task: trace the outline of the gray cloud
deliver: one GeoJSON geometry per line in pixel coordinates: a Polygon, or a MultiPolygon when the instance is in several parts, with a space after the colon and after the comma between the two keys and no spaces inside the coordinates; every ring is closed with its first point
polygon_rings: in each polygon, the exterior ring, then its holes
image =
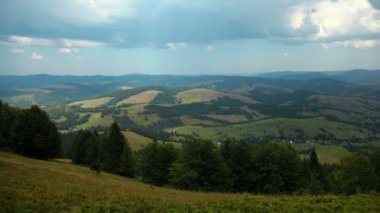
{"type": "Polygon", "coordinates": [[[373,7],[374,8],[380,10],[380,1],[378,0],[368,0],[371,4],[373,7]]]}

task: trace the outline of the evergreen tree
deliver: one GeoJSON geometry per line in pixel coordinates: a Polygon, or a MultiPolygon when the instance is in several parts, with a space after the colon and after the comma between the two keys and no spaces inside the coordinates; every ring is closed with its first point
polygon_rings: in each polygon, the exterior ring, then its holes
{"type": "Polygon", "coordinates": [[[128,177],[134,177],[135,175],[135,167],[133,158],[131,150],[129,144],[127,140],[125,140],[125,142],[123,150],[121,157],[120,174],[121,174],[128,177]]]}
{"type": "Polygon", "coordinates": [[[92,133],[88,130],[81,130],[77,132],[71,147],[71,158],[73,162],[73,163],[81,165],[87,165],[89,164],[91,160],[88,155],[87,151],[94,139],[92,133]]]}
{"type": "Polygon", "coordinates": [[[169,174],[169,170],[172,164],[177,158],[177,151],[172,144],[160,144],[155,140],[143,148],[138,152],[138,165],[137,163],[138,173],[144,182],[150,183],[161,186],[167,184],[169,177],[168,179],[169,174]]]}
{"type": "Polygon", "coordinates": [[[299,189],[302,183],[302,177],[301,173],[302,167],[301,161],[295,149],[287,144],[282,144],[266,142],[258,145],[253,149],[253,153],[251,161],[252,167],[247,175],[248,183],[247,188],[252,191],[260,193],[270,193],[293,192],[299,189]]]}
{"type": "Polygon", "coordinates": [[[23,110],[19,112],[12,131],[13,135],[14,146],[13,147],[16,152],[29,157],[44,159],[52,158],[58,156],[60,153],[61,143],[60,136],[56,127],[54,123],[49,119],[48,115],[37,106],[33,106],[29,109],[23,110]]]}
{"type": "Polygon", "coordinates": [[[307,174],[308,172],[308,178],[307,187],[309,192],[315,194],[319,194],[324,192],[328,190],[329,186],[328,180],[326,176],[323,168],[318,159],[315,149],[312,149],[309,154],[308,167],[307,174]]]}
{"type": "Polygon", "coordinates": [[[92,136],[87,142],[88,146],[88,148],[86,152],[87,158],[89,163],[90,169],[95,171],[99,173],[100,171],[101,173],[100,160],[99,139],[99,136],[96,131],[95,131],[92,136]]]}
{"type": "Polygon", "coordinates": [[[194,189],[211,190],[221,191],[229,189],[230,185],[229,178],[229,171],[227,166],[224,162],[217,147],[210,141],[191,139],[183,143],[183,147],[178,159],[173,165],[170,171],[170,183],[180,188],[194,189]]]}
{"type": "Polygon", "coordinates": [[[8,150],[12,150],[12,137],[11,139],[13,129],[12,129],[15,122],[17,116],[18,110],[14,108],[9,106],[8,104],[4,103],[0,100],[0,149],[8,150]]]}
{"type": "Polygon", "coordinates": [[[105,171],[118,174],[121,174],[121,161],[122,155],[124,151],[124,146],[126,142],[124,137],[120,131],[120,129],[119,125],[115,122],[113,122],[108,130],[106,131],[102,146],[102,155],[101,159],[102,169],[105,171]]]}
{"type": "Polygon", "coordinates": [[[230,177],[232,186],[231,188],[235,191],[247,191],[246,187],[247,183],[246,176],[250,169],[251,163],[250,165],[251,155],[251,146],[243,141],[238,141],[230,139],[224,141],[220,149],[223,159],[226,163],[231,173],[230,177]]]}

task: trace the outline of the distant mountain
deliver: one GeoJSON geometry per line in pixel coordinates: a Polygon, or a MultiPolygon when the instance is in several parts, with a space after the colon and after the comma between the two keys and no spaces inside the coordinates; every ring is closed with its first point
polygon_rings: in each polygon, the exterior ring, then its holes
{"type": "Polygon", "coordinates": [[[267,88],[283,91],[287,91],[302,90],[318,94],[329,95],[363,96],[363,97],[380,98],[380,71],[356,70],[351,71],[327,72],[278,72],[262,74],[254,76],[229,76],[211,75],[189,76],[163,75],[153,75],[133,74],[121,76],[62,76],[48,75],[10,76],[0,76],[0,99],[4,100],[13,105],[22,106],[28,106],[32,104],[48,105],[63,104],[79,100],[95,98],[107,94],[119,91],[124,88],[132,87],[151,86],[161,86],[173,88],[194,87],[201,87],[229,92],[247,94],[256,89],[267,88]]]}

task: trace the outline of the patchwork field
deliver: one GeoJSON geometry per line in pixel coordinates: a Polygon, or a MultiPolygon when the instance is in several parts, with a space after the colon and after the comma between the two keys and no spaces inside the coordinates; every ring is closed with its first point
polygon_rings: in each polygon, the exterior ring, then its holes
{"type": "Polygon", "coordinates": [[[116,106],[120,106],[124,104],[147,104],[156,98],[155,97],[162,91],[152,90],[149,90],[145,91],[136,95],[133,95],[118,102],[116,106]]]}
{"type": "Polygon", "coordinates": [[[246,136],[253,135],[257,137],[272,136],[294,136],[298,134],[304,134],[305,136],[312,137],[322,134],[332,134],[339,139],[342,139],[354,137],[358,137],[370,134],[368,130],[348,124],[337,122],[328,121],[324,118],[294,119],[277,118],[273,119],[262,120],[245,124],[230,125],[221,127],[211,127],[189,126],[185,126],[168,129],[169,132],[172,131],[183,134],[195,134],[202,138],[216,140],[225,137],[241,138],[246,136]]]}
{"type": "Polygon", "coordinates": [[[228,97],[234,99],[239,100],[243,102],[251,104],[256,103],[256,101],[247,97],[240,95],[221,92],[209,89],[201,88],[195,88],[193,89],[187,90],[177,93],[176,98],[182,102],[184,104],[202,102],[208,102],[212,100],[215,100],[222,97],[228,97]]]}
{"type": "Polygon", "coordinates": [[[111,101],[114,97],[103,97],[101,98],[85,100],[74,102],[69,104],[69,106],[79,106],[83,108],[94,108],[102,106],[106,104],[111,101]]]}
{"type": "Polygon", "coordinates": [[[102,113],[98,112],[95,112],[91,113],[80,113],[81,118],[82,117],[88,115],[90,115],[88,121],[80,125],[75,126],[74,129],[78,130],[81,129],[85,129],[98,126],[102,126],[106,127],[110,125],[113,121],[113,118],[110,116],[106,116],[102,117],[102,113]]]}
{"type": "Polygon", "coordinates": [[[145,126],[152,124],[160,120],[161,119],[156,113],[146,114],[142,113],[146,110],[143,108],[147,105],[143,104],[137,104],[139,105],[134,105],[127,108],[126,109],[127,116],[136,123],[140,125],[145,126]]]}
{"type": "MultiPolygon", "coordinates": [[[[122,132],[125,138],[127,139],[132,151],[137,151],[143,147],[147,145],[153,141],[153,139],[143,136],[131,131],[124,131],[122,132]]],[[[181,148],[181,144],[177,143],[169,142],[164,142],[173,144],[176,148],[181,148]]],[[[160,143],[162,143],[162,141],[157,141],[160,143]]]]}

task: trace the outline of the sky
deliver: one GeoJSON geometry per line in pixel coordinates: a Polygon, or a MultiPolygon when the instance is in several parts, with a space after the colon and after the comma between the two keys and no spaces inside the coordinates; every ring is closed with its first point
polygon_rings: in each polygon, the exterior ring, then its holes
{"type": "Polygon", "coordinates": [[[190,75],[204,74],[247,75],[275,71],[319,71],[360,69],[380,69],[380,0],[279,0],[273,1],[251,0],[70,0],[61,1],[41,0],[0,0],[0,75],[54,74],[61,75],[123,75],[132,73],[190,75]]]}

